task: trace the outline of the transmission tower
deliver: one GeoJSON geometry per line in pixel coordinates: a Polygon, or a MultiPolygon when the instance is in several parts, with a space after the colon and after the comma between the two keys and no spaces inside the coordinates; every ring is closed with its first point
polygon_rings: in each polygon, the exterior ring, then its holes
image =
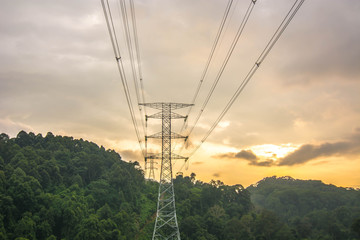
{"type": "Polygon", "coordinates": [[[171,111],[174,110],[190,106],[193,104],[171,103],[145,103],[140,105],[160,110],[162,111],[146,117],[149,118],[162,119],[162,131],[146,137],[149,138],[155,138],[162,139],[162,150],[160,154],[151,155],[146,157],[146,160],[161,159],[161,172],[160,177],[158,199],[156,220],[152,240],[163,240],[167,239],[172,240],[180,240],[180,236],[176,214],[175,201],[175,197],[172,174],[172,166],[171,159],[186,159],[171,152],[171,140],[177,138],[187,138],[171,131],[171,125],[172,119],[186,118],[186,117],[171,111]]]}
{"type": "MultiPolygon", "coordinates": [[[[155,163],[153,158],[149,158],[146,155],[145,160],[145,178],[146,176],[148,180],[155,180],[155,175],[154,168],[155,170],[154,164],[157,164],[155,163]],[[149,159],[149,161],[147,160],[149,159]]],[[[150,156],[152,156],[151,154],[150,156]]]]}

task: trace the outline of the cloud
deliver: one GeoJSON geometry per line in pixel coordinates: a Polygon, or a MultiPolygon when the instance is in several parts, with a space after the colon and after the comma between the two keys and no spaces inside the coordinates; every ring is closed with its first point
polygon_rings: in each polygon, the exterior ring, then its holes
{"type": "Polygon", "coordinates": [[[218,177],[216,178],[220,177],[220,173],[215,173],[214,172],[213,177],[218,177]]]}
{"type": "Polygon", "coordinates": [[[276,154],[273,155],[273,158],[263,158],[256,155],[253,151],[249,150],[242,150],[237,153],[228,153],[215,156],[215,157],[220,158],[230,158],[243,159],[248,161],[249,165],[270,167],[271,166],[291,166],[295,165],[304,164],[308,162],[316,159],[320,157],[326,157],[347,155],[356,154],[360,153],[360,128],[356,128],[356,133],[351,136],[348,140],[344,141],[340,141],[332,143],[326,142],[318,145],[312,144],[305,144],[299,147],[299,148],[288,154],[284,157],[276,159],[276,154]]]}
{"type": "Polygon", "coordinates": [[[239,158],[251,161],[256,160],[257,160],[257,156],[250,150],[241,150],[241,151],[237,153],[231,152],[223,154],[216,155],[213,157],[218,158],[239,158]]]}
{"type": "MultiPolygon", "coordinates": [[[[15,137],[20,130],[24,130],[30,132],[30,131],[34,131],[32,127],[19,121],[15,121],[8,117],[3,119],[1,117],[0,120],[0,127],[1,131],[11,136],[15,137]]],[[[24,118],[26,118],[25,116],[24,118]]]]}
{"type": "Polygon", "coordinates": [[[234,157],[236,158],[240,158],[251,161],[255,161],[259,159],[258,158],[251,150],[241,150],[240,152],[236,153],[234,157]]]}
{"type": "Polygon", "coordinates": [[[290,166],[299,164],[303,164],[312,160],[314,160],[320,157],[325,157],[346,155],[360,153],[360,132],[357,128],[357,133],[352,136],[348,141],[341,141],[333,143],[325,143],[318,145],[307,144],[303,145],[299,148],[293,152],[284,157],[279,159],[278,166],[290,166]]]}
{"type": "Polygon", "coordinates": [[[222,154],[214,156],[214,157],[219,158],[225,158],[242,159],[247,160],[249,163],[249,165],[260,166],[270,166],[274,165],[274,160],[270,158],[264,160],[257,156],[253,151],[249,150],[241,150],[240,152],[236,153],[230,153],[222,154]]]}
{"type": "Polygon", "coordinates": [[[200,165],[204,164],[204,162],[196,161],[198,162],[193,162],[192,165],[200,165]]]}
{"type": "MultiPolygon", "coordinates": [[[[299,26],[302,31],[306,29],[307,35],[287,42],[280,51],[285,55],[289,52],[289,49],[298,49],[297,57],[284,64],[279,72],[287,77],[285,78],[288,84],[300,84],[316,82],[325,80],[328,82],[331,77],[335,75],[342,76],[344,80],[356,80],[360,72],[358,65],[358,60],[360,56],[360,46],[355,43],[359,41],[359,30],[360,24],[358,16],[355,13],[360,5],[358,1],[352,1],[356,6],[349,8],[345,2],[338,1],[331,6],[324,8],[322,3],[316,4],[310,9],[303,10],[297,17],[302,18],[302,22],[307,22],[303,20],[317,14],[322,8],[322,16],[311,24],[299,26]],[[335,21],[330,24],[325,24],[333,19],[338,19],[343,18],[341,22],[335,21]],[[311,51],[307,51],[308,47],[318,46],[311,51]],[[323,45],[324,39],[332,39],[323,45]],[[321,37],[319,37],[319,29],[321,29],[321,37]],[[306,42],[309,44],[302,44],[306,42]]],[[[295,37],[295,32],[300,29],[290,28],[287,37],[291,38],[295,37]]]]}
{"type": "Polygon", "coordinates": [[[137,150],[133,151],[135,150],[123,150],[119,152],[121,153],[120,154],[123,160],[128,161],[136,161],[143,158],[142,157],[141,151],[137,150]]]}
{"type": "Polygon", "coordinates": [[[250,165],[259,166],[269,167],[274,165],[275,163],[273,159],[269,158],[261,161],[251,162],[250,161],[250,165]]]}

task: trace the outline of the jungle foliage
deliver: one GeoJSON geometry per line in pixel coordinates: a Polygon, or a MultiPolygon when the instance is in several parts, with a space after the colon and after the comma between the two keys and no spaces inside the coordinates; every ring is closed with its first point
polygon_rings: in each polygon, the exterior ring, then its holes
{"type": "Polygon", "coordinates": [[[247,188],[251,194],[251,200],[257,209],[266,209],[275,212],[280,221],[288,225],[292,230],[296,239],[360,239],[360,192],[358,189],[337,187],[330,184],[325,184],[318,180],[299,180],[288,177],[282,177],[278,178],[274,176],[266,178],[247,188]]]}
{"type": "MultiPolygon", "coordinates": [[[[14,139],[5,134],[0,134],[0,239],[11,240],[57,240],[112,240],[151,239],[155,217],[158,183],[153,181],[145,181],[143,172],[137,162],[124,162],[118,153],[82,139],[78,140],[71,137],[55,136],[50,132],[44,137],[40,134],[28,133],[21,131],[14,139]]],[[[228,186],[219,181],[203,182],[196,179],[195,173],[190,176],[179,175],[174,179],[177,213],[182,240],[262,239],[357,239],[360,235],[359,191],[339,188],[318,182],[271,178],[267,178],[259,182],[257,186],[252,186],[247,189],[240,185],[228,186]]]]}

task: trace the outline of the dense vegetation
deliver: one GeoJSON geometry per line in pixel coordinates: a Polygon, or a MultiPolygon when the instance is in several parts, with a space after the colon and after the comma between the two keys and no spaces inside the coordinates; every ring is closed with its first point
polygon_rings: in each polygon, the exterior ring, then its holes
{"type": "Polygon", "coordinates": [[[55,136],[49,132],[45,137],[31,133],[28,134],[22,131],[13,139],[2,133],[0,141],[0,184],[1,191],[0,200],[1,204],[0,215],[0,239],[121,239],[133,239],[155,206],[154,197],[146,197],[148,192],[156,191],[156,186],[152,191],[150,186],[145,185],[142,173],[137,168],[137,163],[125,163],[116,152],[99,147],[96,144],[81,140],[74,140],[70,137],[55,136]]]}
{"type": "MultiPolygon", "coordinates": [[[[5,134],[0,134],[0,239],[17,240],[45,239],[50,240],[60,239],[75,240],[151,239],[154,224],[158,183],[144,180],[143,173],[137,162],[126,162],[115,152],[87,141],[74,139],[70,137],[55,136],[49,132],[45,137],[22,131],[14,138],[10,138],[5,134]]],[[[264,179],[257,185],[244,189],[241,185],[227,186],[220,181],[202,182],[196,179],[196,174],[189,176],[178,175],[174,181],[176,196],[177,213],[182,240],[262,239],[355,239],[360,230],[359,191],[343,189],[325,185],[320,182],[270,178],[264,179]],[[252,195],[253,205],[250,200],[250,191],[252,195]]]]}
{"type": "Polygon", "coordinates": [[[280,220],[288,225],[294,233],[294,237],[301,239],[359,239],[360,235],[360,191],[350,188],[342,188],[331,185],[327,185],[317,180],[296,180],[290,177],[283,177],[279,178],[273,177],[269,177],[258,182],[258,183],[247,188],[250,192],[252,202],[256,207],[271,210],[275,212],[280,220]],[[355,232],[359,233],[356,236],[355,232]]]}

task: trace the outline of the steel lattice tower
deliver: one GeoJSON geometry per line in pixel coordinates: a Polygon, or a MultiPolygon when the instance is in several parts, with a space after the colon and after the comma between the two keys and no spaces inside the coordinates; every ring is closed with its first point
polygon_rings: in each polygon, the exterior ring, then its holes
{"type": "Polygon", "coordinates": [[[155,169],[154,164],[154,160],[152,159],[150,159],[149,176],[148,178],[151,179],[155,180],[155,176],[154,169],[155,169]]]}
{"type": "Polygon", "coordinates": [[[177,138],[186,138],[171,131],[171,123],[173,119],[185,118],[186,117],[171,111],[174,110],[190,106],[193,104],[171,103],[143,103],[144,106],[160,110],[162,111],[146,117],[150,118],[162,119],[162,131],[158,133],[148,136],[148,138],[162,138],[162,150],[161,154],[150,155],[146,157],[146,160],[161,159],[161,170],[159,188],[157,208],[157,213],[152,240],[180,240],[180,234],[176,215],[175,200],[172,173],[172,159],[186,159],[171,152],[171,140],[177,138]]]}
{"type": "MultiPolygon", "coordinates": [[[[149,155],[147,151],[147,146],[148,136],[145,136],[146,155],[145,156],[145,177],[147,176],[147,179],[150,180],[155,180],[155,175],[154,171],[155,167],[154,168],[155,161],[154,163],[154,158],[149,158],[150,161],[148,161],[148,155],[149,155]],[[148,174],[148,176],[146,175],[148,174]]],[[[146,115],[146,123],[148,118],[146,115]]],[[[151,153],[150,156],[152,155],[151,153]]]]}

